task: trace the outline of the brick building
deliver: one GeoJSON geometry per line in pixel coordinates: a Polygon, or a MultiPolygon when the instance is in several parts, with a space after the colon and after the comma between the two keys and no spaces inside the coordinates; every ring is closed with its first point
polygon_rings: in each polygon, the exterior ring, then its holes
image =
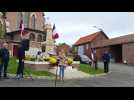
{"type": "Polygon", "coordinates": [[[77,41],[76,42],[74,45],[76,48],[77,54],[79,55],[84,54],[90,57],[91,59],[91,48],[95,46],[94,45],[98,42],[102,40],[107,40],[108,38],[105,33],[101,31],[102,32],[97,32],[90,35],[89,35],[82,37],[77,41]]]}
{"type": "Polygon", "coordinates": [[[103,55],[101,54],[104,53],[105,50],[107,50],[111,53],[112,57],[112,60],[113,58],[114,62],[125,63],[132,65],[134,65],[134,51],[133,53],[134,47],[134,34],[130,34],[132,35],[127,35],[115,38],[114,38],[107,40],[102,40],[99,42],[95,44],[96,52],[97,50],[98,56],[98,58],[101,59],[101,57],[98,55],[103,55]]]}
{"type": "Polygon", "coordinates": [[[47,23],[46,25],[45,20],[44,13],[42,12],[6,12],[5,16],[7,17],[2,21],[5,21],[6,31],[4,39],[5,38],[10,43],[9,47],[11,55],[16,56],[16,53],[18,49],[18,46],[21,40],[20,35],[19,27],[20,25],[20,21],[22,17],[23,19],[25,30],[24,28],[25,32],[29,33],[30,43],[30,47],[29,51],[26,52],[26,54],[34,55],[37,54],[38,51],[42,51],[42,47],[46,51],[50,49],[53,49],[54,43],[51,36],[52,34],[52,29],[51,25],[47,23]]]}
{"type": "Polygon", "coordinates": [[[57,47],[57,51],[59,51],[64,50],[67,55],[70,55],[71,54],[71,50],[72,50],[70,46],[65,43],[61,44],[60,43],[57,47]]]}
{"type": "Polygon", "coordinates": [[[77,53],[80,54],[84,54],[90,57],[91,57],[91,47],[96,48],[96,52],[98,60],[102,60],[102,56],[105,51],[107,51],[111,54],[112,60],[112,61],[120,63],[126,63],[132,65],[134,65],[134,51],[133,53],[134,47],[134,34],[122,36],[120,37],[109,39],[104,32],[97,32],[96,33],[80,38],[75,44],[76,49],[77,47],[77,53]]]}

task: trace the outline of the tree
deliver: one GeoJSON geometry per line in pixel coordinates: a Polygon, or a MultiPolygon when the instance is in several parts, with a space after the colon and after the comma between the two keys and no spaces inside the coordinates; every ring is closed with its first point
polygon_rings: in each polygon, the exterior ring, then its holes
{"type": "Polygon", "coordinates": [[[6,16],[6,12],[2,12],[2,14],[1,18],[3,22],[3,25],[1,21],[0,23],[0,38],[4,38],[4,36],[6,32],[6,20],[5,22],[6,16]]]}
{"type": "Polygon", "coordinates": [[[4,32],[2,23],[0,21],[0,38],[3,38],[4,36],[4,32]]]}

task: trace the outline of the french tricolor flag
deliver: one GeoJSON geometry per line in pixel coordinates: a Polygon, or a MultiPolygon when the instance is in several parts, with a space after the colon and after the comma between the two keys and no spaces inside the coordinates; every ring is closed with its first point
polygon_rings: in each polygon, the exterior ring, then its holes
{"type": "Polygon", "coordinates": [[[23,38],[24,25],[23,20],[22,18],[20,22],[20,28],[19,26],[21,38],[23,38]]]}
{"type": "Polygon", "coordinates": [[[59,38],[59,34],[56,32],[56,28],[54,23],[52,31],[52,38],[54,39],[58,39],[59,38]]]}

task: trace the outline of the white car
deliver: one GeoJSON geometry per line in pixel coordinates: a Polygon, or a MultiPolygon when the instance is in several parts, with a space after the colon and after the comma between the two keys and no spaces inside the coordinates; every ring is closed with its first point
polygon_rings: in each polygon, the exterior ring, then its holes
{"type": "Polygon", "coordinates": [[[92,62],[90,58],[88,56],[84,55],[80,55],[79,54],[81,63],[91,64],[92,62]]]}

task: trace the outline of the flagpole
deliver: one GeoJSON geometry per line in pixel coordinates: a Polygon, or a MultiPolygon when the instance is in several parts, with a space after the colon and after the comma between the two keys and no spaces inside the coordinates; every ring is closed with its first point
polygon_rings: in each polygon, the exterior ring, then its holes
{"type": "MultiPolygon", "coordinates": [[[[56,26],[55,28],[55,24],[54,23],[52,30],[52,37],[54,41],[54,50],[56,53],[56,39],[58,39],[57,35],[56,38],[54,33],[56,26]]],[[[55,83],[55,88],[57,84],[57,79],[58,67],[58,60],[56,66],[56,70],[55,83]]]]}
{"type": "MultiPolygon", "coordinates": [[[[58,63],[57,61],[56,67],[56,71],[55,84],[55,88],[57,84],[57,79],[58,67],[58,63]]],[[[54,49],[56,52],[55,48],[56,50],[55,46],[56,46],[55,42],[56,44],[56,40],[54,40],[54,49]]]]}
{"type": "MultiPolygon", "coordinates": [[[[21,41],[22,43],[24,39],[27,39],[27,37],[23,36],[23,33],[25,29],[23,21],[23,18],[21,18],[20,27],[19,26],[20,30],[20,35],[21,41]]],[[[29,77],[33,80],[32,74],[29,72],[29,77]]],[[[21,15],[21,17],[22,17],[22,16],[21,15]]],[[[24,33],[24,35],[25,35],[25,34],[24,33]]],[[[29,40],[29,37],[28,38],[29,40]]],[[[25,53],[25,50],[24,51],[25,53]]]]}

